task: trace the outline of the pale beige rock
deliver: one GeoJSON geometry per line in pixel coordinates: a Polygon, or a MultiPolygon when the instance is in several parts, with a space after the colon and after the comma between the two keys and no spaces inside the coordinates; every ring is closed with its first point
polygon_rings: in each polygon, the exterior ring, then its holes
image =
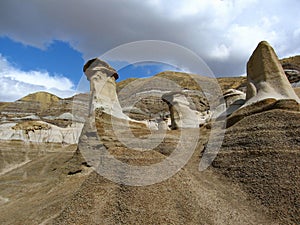
{"type": "Polygon", "coordinates": [[[158,126],[156,122],[150,121],[137,121],[132,119],[122,112],[123,110],[119,102],[118,96],[116,90],[116,80],[118,79],[118,75],[115,69],[105,62],[97,58],[90,60],[84,66],[83,70],[87,77],[90,82],[90,101],[89,116],[92,116],[96,109],[99,109],[103,112],[114,117],[123,119],[145,125],[151,130],[157,130],[158,126]]]}
{"type": "Polygon", "coordinates": [[[300,87],[296,87],[295,89],[294,87],[294,90],[298,97],[300,98],[300,87]]]}
{"type": "Polygon", "coordinates": [[[60,127],[41,121],[24,121],[26,122],[14,123],[5,123],[0,125],[0,140],[15,140],[27,142],[42,143],[55,143],[74,144],[78,143],[79,137],[84,124],[80,123],[74,123],[70,126],[65,128],[60,127]]]}
{"type": "Polygon", "coordinates": [[[246,95],[244,92],[234,89],[228,89],[228,90],[224,92],[224,96],[223,97],[225,101],[226,105],[226,115],[230,115],[237,110],[245,103],[246,95]]]}
{"type": "Polygon", "coordinates": [[[118,75],[116,71],[105,62],[97,58],[89,60],[85,65],[83,70],[87,77],[90,82],[90,92],[91,90],[90,107],[89,111],[91,115],[96,108],[100,108],[104,112],[119,118],[130,119],[122,111],[118,98],[116,91],[116,80],[118,79],[118,75]]]}
{"type": "Polygon", "coordinates": [[[247,65],[247,84],[246,103],[241,107],[230,115],[227,121],[227,125],[228,127],[233,125],[244,118],[251,115],[274,109],[282,109],[292,111],[299,111],[299,105],[300,101],[284,72],[276,54],[273,49],[266,41],[261,41],[250,58],[247,65]]]}
{"type": "Polygon", "coordinates": [[[226,105],[226,107],[228,107],[236,102],[236,101],[241,100],[245,100],[246,98],[246,94],[244,92],[234,89],[229,89],[225,91],[223,97],[225,101],[226,105]]]}
{"type": "Polygon", "coordinates": [[[190,108],[190,104],[188,100],[187,99],[188,95],[183,92],[172,92],[165,94],[162,96],[162,100],[166,102],[168,104],[170,112],[171,122],[171,129],[186,128],[196,128],[200,126],[201,125],[205,124],[210,117],[210,113],[204,112],[199,112],[190,108]]]}
{"type": "Polygon", "coordinates": [[[244,106],[269,98],[278,99],[293,99],[300,103],[299,97],[295,93],[285,74],[283,69],[274,50],[266,41],[261,41],[257,47],[250,58],[247,64],[247,84],[246,103],[244,106]]]}
{"type": "Polygon", "coordinates": [[[167,122],[168,121],[160,121],[158,124],[158,129],[161,130],[168,130],[169,128],[167,122]]]}

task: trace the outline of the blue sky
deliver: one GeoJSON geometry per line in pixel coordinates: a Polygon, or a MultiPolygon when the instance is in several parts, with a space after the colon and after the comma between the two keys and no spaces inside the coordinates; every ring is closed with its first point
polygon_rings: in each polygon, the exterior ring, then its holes
{"type": "MultiPolygon", "coordinates": [[[[1,96],[0,94],[0,100],[5,101],[14,101],[28,93],[39,91],[47,91],[55,94],[61,97],[68,97],[78,92],[88,91],[89,87],[87,81],[80,89],[76,87],[82,79],[85,79],[85,74],[81,71],[85,62],[81,53],[75,49],[67,42],[55,40],[43,48],[40,48],[23,44],[15,41],[7,37],[0,37],[0,60],[5,61],[7,65],[0,68],[0,72],[7,67],[12,71],[10,73],[3,76],[19,82],[25,82],[29,79],[20,79],[20,76],[26,77],[25,75],[38,79],[38,76],[32,72],[48,76],[35,83],[36,87],[28,86],[24,85],[21,94],[14,93],[10,94],[11,88],[6,86],[9,91],[7,91],[1,96]],[[52,78],[56,78],[57,82],[54,82],[52,78]],[[14,75],[20,73],[19,77],[14,75]],[[60,83],[62,87],[59,87],[60,83]]],[[[119,81],[132,77],[139,78],[150,77],[163,71],[169,70],[176,71],[180,71],[180,69],[170,65],[162,63],[146,62],[140,63],[130,64],[118,70],[119,76],[119,81]]]]}
{"type": "MultiPolygon", "coordinates": [[[[72,48],[69,43],[57,40],[54,41],[43,49],[38,48],[22,44],[22,43],[13,41],[13,40],[7,37],[0,37],[0,54],[5,58],[15,67],[25,72],[34,70],[39,71],[46,71],[53,75],[63,76],[71,80],[74,84],[78,83],[83,75],[82,69],[85,62],[81,53],[72,48]]],[[[179,71],[180,69],[167,64],[150,62],[144,62],[126,66],[119,70],[120,78],[118,79],[123,80],[132,77],[140,78],[145,77],[152,76],[160,72],[167,70],[175,70],[179,71]]]]}
{"type": "MultiPolygon", "coordinates": [[[[248,0],[154,0],[128,0],[124,1],[118,0],[46,0],[42,1],[28,0],[0,0],[0,101],[13,101],[30,93],[43,90],[53,93],[61,97],[69,97],[75,93],[79,82],[83,76],[82,69],[84,62],[92,58],[98,57],[119,46],[129,43],[146,40],[157,40],[176,44],[190,50],[196,55],[202,59],[216,76],[237,76],[245,74],[246,64],[252,52],[260,41],[265,40],[271,44],[280,58],[296,55],[300,55],[300,15],[298,11],[300,7],[300,0],[274,0],[270,1],[248,0]]],[[[141,77],[150,76],[164,70],[174,70],[174,67],[163,64],[144,63],[130,66],[119,71],[121,80],[130,77],[141,77]]],[[[167,62],[173,55],[165,55],[158,49],[146,49],[153,54],[162,55],[162,62],[167,62]]],[[[170,62],[182,71],[192,72],[178,61],[170,62]]]]}
{"type": "Polygon", "coordinates": [[[81,53],[73,49],[69,44],[70,43],[55,40],[44,49],[41,49],[20,43],[21,42],[16,42],[11,39],[7,37],[0,37],[0,51],[1,55],[9,61],[13,66],[18,68],[23,71],[29,71],[33,70],[40,71],[47,71],[53,75],[64,76],[76,83],[78,82],[82,74],[82,66],[84,63],[81,53]]]}

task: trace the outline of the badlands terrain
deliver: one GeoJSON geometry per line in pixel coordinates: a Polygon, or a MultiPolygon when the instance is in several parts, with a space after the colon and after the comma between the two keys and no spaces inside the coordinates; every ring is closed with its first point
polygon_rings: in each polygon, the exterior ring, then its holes
{"type": "Polygon", "coordinates": [[[65,100],[45,92],[33,93],[15,102],[0,104],[0,224],[278,224],[300,224],[300,114],[299,110],[300,80],[300,56],[283,59],[279,61],[272,47],[267,42],[260,42],[247,63],[247,77],[235,77],[214,79],[199,75],[165,71],[150,78],[138,79],[129,79],[116,83],[118,73],[106,63],[98,59],[89,60],[84,67],[84,71],[91,84],[90,94],[79,94],[65,100]],[[166,163],[166,167],[158,167],[166,163]]]}

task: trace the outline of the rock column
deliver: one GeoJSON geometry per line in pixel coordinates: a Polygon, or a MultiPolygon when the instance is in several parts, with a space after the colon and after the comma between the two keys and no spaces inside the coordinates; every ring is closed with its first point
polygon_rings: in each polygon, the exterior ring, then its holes
{"type": "Polygon", "coordinates": [[[100,108],[104,112],[119,118],[128,119],[128,117],[123,113],[117,96],[116,89],[116,80],[118,79],[118,75],[116,71],[105,62],[96,58],[88,61],[85,65],[83,70],[87,77],[90,82],[90,104],[89,113],[92,114],[96,108],[100,108]]]}
{"type": "Polygon", "coordinates": [[[194,110],[193,110],[188,106],[190,105],[187,99],[187,97],[185,93],[181,92],[172,92],[165,94],[162,96],[162,100],[166,102],[168,104],[170,113],[171,121],[171,129],[188,128],[198,128],[201,122],[201,119],[198,112],[194,110]]]}
{"type": "Polygon", "coordinates": [[[283,69],[274,50],[266,41],[260,42],[250,58],[247,64],[247,81],[246,106],[251,104],[268,98],[272,98],[277,100],[282,99],[293,99],[300,102],[285,74],[283,69]]]}

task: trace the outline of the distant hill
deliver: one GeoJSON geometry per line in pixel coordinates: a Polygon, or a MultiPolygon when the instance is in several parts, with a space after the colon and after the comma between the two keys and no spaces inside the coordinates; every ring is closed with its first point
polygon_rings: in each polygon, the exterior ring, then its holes
{"type": "Polygon", "coordinates": [[[300,55],[296,55],[298,56],[294,56],[286,58],[280,60],[281,64],[285,64],[288,63],[296,65],[300,67],[300,55]]]}
{"type": "Polygon", "coordinates": [[[46,92],[38,92],[36,93],[30,94],[24,97],[17,101],[18,102],[25,102],[34,103],[38,103],[39,110],[44,110],[48,108],[52,105],[59,102],[62,99],[57,96],[53,94],[46,92]]]}
{"type": "MultiPolygon", "coordinates": [[[[181,87],[185,89],[194,90],[200,90],[199,83],[202,85],[208,85],[215,81],[213,79],[208,77],[195,74],[191,74],[187,73],[170,71],[164,71],[150,78],[145,78],[141,79],[135,78],[131,78],[118,82],[117,85],[118,89],[117,90],[118,92],[127,85],[133,82],[139,83],[141,85],[149,86],[149,82],[154,80],[156,78],[160,78],[165,79],[169,81],[174,82],[181,87]]],[[[241,90],[245,89],[246,83],[246,77],[222,77],[217,79],[219,84],[222,91],[232,88],[241,90]]]]}
{"type": "Polygon", "coordinates": [[[74,96],[70,98],[63,99],[53,94],[45,92],[37,92],[28,95],[14,102],[8,102],[0,103],[0,118],[4,121],[32,120],[40,120],[59,126],[66,127],[72,123],[71,119],[73,111],[73,107],[74,105],[74,110],[77,117],[83,117],[86,113],[88,106],[88,100],[89,96],[86,94],[79,94],[74,96]],[[68,113],[65,115],[63,114],[68,113]]]}
{"type": "Polygon", "coordinates": [[[8,114],[18,112],[22,114],[35,114],[40,112],[49,108],[53,105],[58,103],[61,99],[55,95],[45,92],[37,92],[28,95],[14,102],[10,103],[4,103],[1,108],[0,108],[2,112],[6,112],[8,114]]]}

